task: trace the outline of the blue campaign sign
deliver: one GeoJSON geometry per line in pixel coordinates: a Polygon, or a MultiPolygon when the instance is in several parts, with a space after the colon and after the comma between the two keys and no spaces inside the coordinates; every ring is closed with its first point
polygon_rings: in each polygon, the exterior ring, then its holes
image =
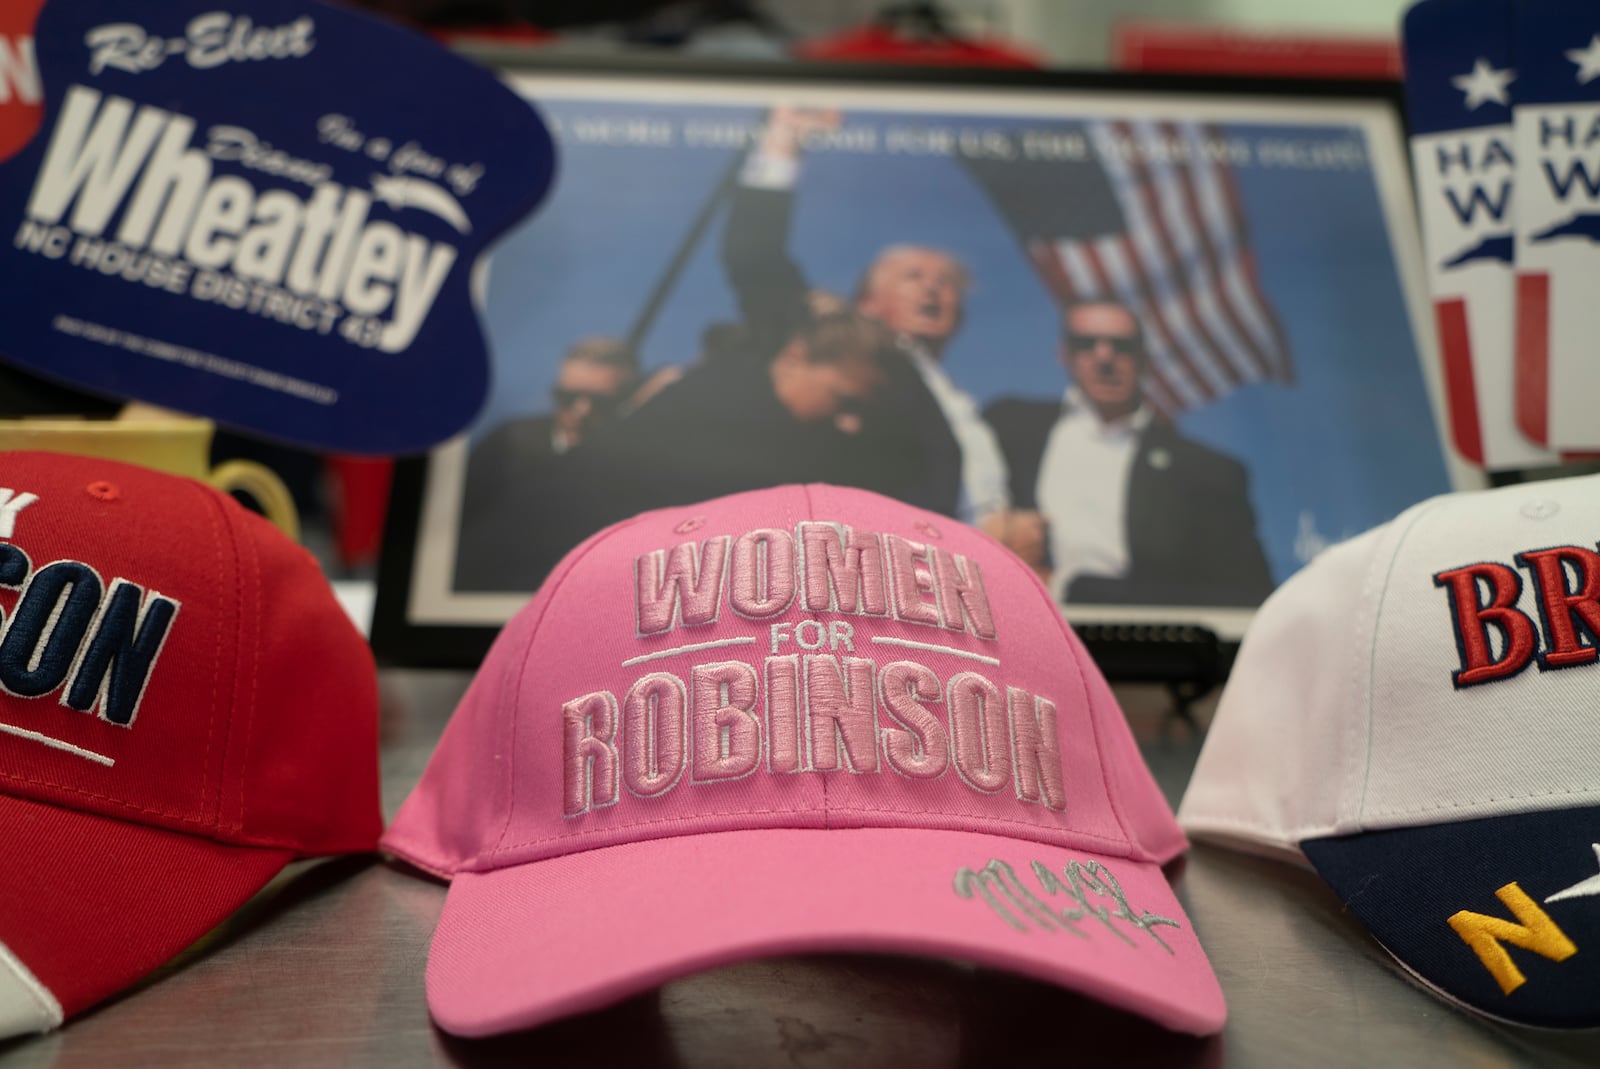
{"type": "Polygon", "coordinates": [[[1518,103],[1537,104],[1600,103],[1600,13],[1589,0],[1519,0],[1516,6],[1514,31],[1518,62],[1525,72],[1517,92],[1518,103]]]}
{"type": "Polygon", "coordinates": [[[1422,0],[1407,11],[1402,25],[1408,119],[1413,135],[1508,124],[1517,72],[1513,68],[1510,40],[1511,0],[1422,0]]]}
{"type": "Polygon", "coordinates": [[[458,432],[476,416],[487,394],[490,362],[472,290],[474,269],[488,247],[539,203],[551,183],[555,147],[535,110],[491,74],[410,31],[311,0],[168,0],[156,5],[120,0],[49,0],[38,15],[34,48],[46,106],[36,135],[0,166],[0,224],[11,236],[0,248],[0,349],[11,362],[91,390],[210,416],[232,426],[318,448],[361,454],[419,451],[458,432]]]}

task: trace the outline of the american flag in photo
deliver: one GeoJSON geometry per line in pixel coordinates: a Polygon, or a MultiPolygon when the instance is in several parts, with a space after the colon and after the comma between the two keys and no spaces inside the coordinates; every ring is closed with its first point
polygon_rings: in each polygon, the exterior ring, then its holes
{"type": "Polygon", "coordinates": [[[1256,382],[1292,383],[1295,372],[1286,339],[1258,280],[1232,170],[1210,147],[1221,142],[1215,131],[1191,122],[1093,121],[1078,126],[1091,148],[1086,158],[969,161],[969,167],[1023,245],[1053,296],[1062,303],[1109,297],[1131,307],[1142,323],[1150,359],[1144,387],[1151,404],[1169,415],[1219,399],[1241,385],[1256,382]]]}

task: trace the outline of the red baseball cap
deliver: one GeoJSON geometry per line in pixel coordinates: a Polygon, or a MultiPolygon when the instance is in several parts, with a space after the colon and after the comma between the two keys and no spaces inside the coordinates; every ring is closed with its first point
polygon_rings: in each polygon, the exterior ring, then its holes
{"type": "Polygon", "coordinates": [[[224,494],[195,481],[111,461],[42,453],[0,452],[0,854],[0,1038],[50,1028],[137,981],[217,925],[295,858],[373,850],[381,828],[377,764],[377,687],[371,654],[310,554],[224,494]]]}
{"type": "Polygon", "coordinates": [[[819,951],[867,951],[962,959],[1031,975],[1197,1035],[1222,1029],[1224,996],[1162,867],[1187,845],[1108,687],[1037,577],[1019,559],[973,528],[865,491],[816,485],[761,490],[643,514],[606,530],[571,552],[502,632],[383,842],[388,850],[452,882],[430,949],[426,986],[432,1018],[450,1033],[485,1036],[597,1008],[690,972],[758,956],[819,951]]]}

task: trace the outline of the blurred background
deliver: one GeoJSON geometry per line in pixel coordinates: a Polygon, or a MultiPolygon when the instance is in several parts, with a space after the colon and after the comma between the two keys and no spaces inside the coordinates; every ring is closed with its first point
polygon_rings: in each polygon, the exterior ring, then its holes
{"type": "MultiPolygon", "coordinates": [[[[351,0],[351,5],[413,27],[468,53],[514,48],[578,55],[675,55],[796,62],[845,61],[1111,70],[1399,79],[1398,27],[1405,0],[1344,0],[1338,4],[1282,0],[943,0],[939,2],[885,2],[881,0],[351,0]]],[[[370,578],[376,568],[392,465],[383,459],[321,456],[221,431],[212,445],[213,462],[241,457],[264,462],[282,477],[293,493],[307,543],[336,578],[370,578]]],[[[0,417],[60,414],[110,416],[120,407],[0,366],[0,417]]]]}
{"type": "Polygon", "coordinates": [[[559,47],[666,47],[754,54],[763,45],[780,54],[882,21],[897,23],[909,32],[929,13],[953,31],[967,37],[994,38],[1034,54],[1044,66],[1100,68],[1122,66],[1130,40],[1154,31],[1227,32],[1258,37],[1261,51],[1272,51],[1275,38],[1323,38],[1330,44],[1362,45],[1377,53],[1394,49],[1402,0],[1351,0],[1341,3],[1309,3],[1298,0],[946,0],[936,3],[886,3],[881,0],[751,0],[747,2],[651,2],[647,0],[363,0],[359,5],[421,26],[443,29],[518,27],[560,35],[559,47]]]}

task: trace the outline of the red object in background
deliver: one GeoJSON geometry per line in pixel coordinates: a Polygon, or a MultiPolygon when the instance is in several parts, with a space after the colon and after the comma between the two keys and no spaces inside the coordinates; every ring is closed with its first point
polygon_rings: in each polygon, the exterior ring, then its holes
{"type": "Polygon", "coordinates": [[[1466,302],[1462,299],[1454,298],[1435,302],[1435,313],[1442,353],[1447,403],[1454,442],[1461,455],[1481,467],[1485,463],[1472,363],[1471,338],[1467,319],[1466,302]]]}
{"type": "Polygon", "coordinates": [[[792,50],[798,58],[823,61],[849,61],[979,67],[1018,68],[1036,69],[1044,65],[1039,56],[996,40],[982,40],[953,36],[941,36],[926,38],[905,35],[886,25],[872,24],[828,37],[798,44],[792,50]]]}
{"type": "Polygon", "coordinates": [[[515,46],[544,44],[557,39],[558,35],[526,23],[506,25],[469,25],[458,27],[432,27],[425,30],[442,44],[451,45],[467,44],[515,46]]]}
{"type": "Polygon", "coordinates": [[[38,130],[43,115],[43,93],[34,50],[34,27],[45,0],[6,0],[0,7],[0,161],[7,159],[26,145],[38,130]]]}
{"type": "Polygon", "coordinates": [[[326,462],[330,483],[330,505],[336,550],[343,565],[354,568],[376,560],[381,543],[393,471],[393,461],[383,458],[330,455],[326,462]]]}
{"type": "Polygon", "coordinates": [[[1312,34],[1301,32],[1249,32],[1137,21],[1119,23],[1113,31],[1113,65],[1120,70],[1139,72],[1378,79],[1399,79],[1403,73],[1398,39],[1386,36],[1312,34]]]}
{"type": "Polygon", "coordinates": [[[1541,446],[1548,446],[1549,275],[1545,273],[1518,274],[1516,279],[1515,408],[1518,427],[1528,439],[1541,446]]]}

